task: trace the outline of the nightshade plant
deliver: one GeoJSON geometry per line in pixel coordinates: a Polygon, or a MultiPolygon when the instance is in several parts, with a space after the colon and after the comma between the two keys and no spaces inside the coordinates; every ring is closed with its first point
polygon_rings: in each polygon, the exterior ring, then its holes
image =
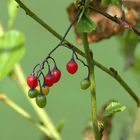
{"type": "MultiPolygon", "coordinates": [[[[10,104],[8,105],[12,107],[26,118],[32,120],[35,124],[41,131],[45,133],[48,138],[52,140],[61,140],[59,133],[54,127],[46,116],[44,112],[37,109],[37,106],[40,108],[44,108],[47,104],[47,98],[46,98],[49,93],[50,88],[53,88],[53,85],[57,83],[61,78],[62,70],[60,70],[55,60],[51,55],[61,47],[67,48],[72,54],[72,56],[66,65],[67,71],[71,74],[75,74],[78,70],[78,62],[83,64],[87,70],[87,75],[82,77],[80,85],[83,90],[89,89],[91,94],[91,119],[93,131],[93,139],[98,140],[105,139],[103,140],[108,140],[110,132],[106,130],[111,127],[108,123],[112,117],[115,113],[123,111],[126,107],[122,105],[116,101],[112,101],[107,104],[99,116],[97,115],[96,94],[95,79],[94,68],[95,66],[99,68],[117,80],[120,85],[124,88],[136,103],[139,108],[140,104],[140,99],[135,93],[121,77],[115,69],[111,67],[109,69],[104,66],[98,62],[94,58],[94,53],[90,48],[89,43],[99,41],[103,39],[111,37],[111,36],[120,34],[124,37],[117,37],[124,46],[124,55],[126,60],[125,70],[131,67],[134,62],[134,51],[136,47],[140,40],[139,38],[140,34],[139,27],[139,15],[137,12],[137,4],[134,2],[129,2],[121,0],[77,0],[72,4],[68,7],[68,12],[71,23],[63,36],[62,36],[54,30],[45,22],[41,19],[34,13],[20,0],[15,0],[20,8],[22,8],[26,13],[29,16],[39,23],[42,26],[60,40],[58,44],[49,52],[45,59],[35,65],[31,72],[31,74],[27,76],[27,83],[30,89],[28,89],[28,97],[31,98],[33,106],[38,114],[44,125],[41,125],[35,122],[31,118],[28,113],[23,110],[15,105],[10,104]],[[74,27],[77,37],[77,41],[83,45],[84,51],[82,51],[74,45],[65,39],[72,27],[74,27]],[[115,5],[115,9],[118,9],[119,16],[117,15],[112,16],[112,15],[106,12],[110,6],[115,5]],[[128,48],[127,44],[131,40],[133,40],[133,48],[128,48]],[[53,62],[53,69],[50,65],[50,61],[53,62]],[[130,3],[134,3],[134,7],[132,8],[130,3]],[[94,14],[98,12],[98,15],[94,14]],[[116,23],[114,26],[114,22],[116,23]]],[[[15,70],[18,76],[25,82],[24,76],[20,72],[20,67],[16,67],[15,70]]],[[[20,84],[24,91],[26,92],[27,87],[24,87],[22,82],[16,79],[20,84]]],[[[4,96],[1,96],[1,99],[6,102],[9,99],[4,96]]],[[[9,26],[12,27],[12,21],[10,21],[9,26]]]]}

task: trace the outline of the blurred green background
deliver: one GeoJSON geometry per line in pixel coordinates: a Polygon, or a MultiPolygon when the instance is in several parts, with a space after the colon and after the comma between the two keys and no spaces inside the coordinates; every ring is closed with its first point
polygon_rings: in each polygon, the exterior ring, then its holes
{"type": "MultiPolygon", "coordinates": [[[[88,122],[90,118],[90,95],[88,89],[86,92],[81,90],[79,84],[81,79],[85,78],[86,74],[86,69],[79,63],[79,70],[76,75],[72,75],[68,74],[65,68],[66,64],[69,60],[71,56],[71,52],[65,48],[60,48],[56,53],[55,51],[54,57],[59,67],[62,71],[62,80],[51,89],[51,93],[48,97],[48,104],[46,108],[45,108],[56,125],[59,120],[64,119],[65,125],[63,129],[62,134],[63,139],[68,140],[83,140],[82,132],[88,122]]],[[[58,40],[36,22],[26,15],[22,9],[19,9],[17,19],[14,28],[24,33],[26,37],[25,47],[27,52],[21,62],[21,64],[26,75],[30,74],[33,67],[35,65],[43,59],[48,53],[58,42],[58,40]]],[[[127,124],[131,122],[131,116],[136,108],[136,104],[134,102],[119,84],[113,79],[105,73],[95,67],[96,80],[97,92],[97,96],[98,110],[100,110],[101,106],[105,103],[111,99],[117,100],[128,107],[126,111],[118,114],[114,117],[113,122],[114,125],[112,129],[111,140],[118,140],[122,131],[122,126],[126,126],[127,124]]],[[[0,103],[0,140],[26,140],[41,140],[43,134],[29,122],[20,116],[10,108],[1,102],[0,103]]],[[[91,48],[94,54],[94,58],[100,62],[108,67],[113,67],[118,70],[118,71],[131,87],[139,94],[139,87],[135,79],[134,75],[130,72],[123,72],[124,61],[120,53],[119,48],[119,44],[115,38],[110,38],[112,39],[101,41],[103,42],[91,44],[91,48]]],[[[64,0],[54,1],[50,0],[44,1],[30,1],[24,0],[25,3],[37,14],[51,25],[58,32],[63,35],[69,24],[68,15],[67,17],[66,8],[73,0],[64,0]]],[[[2,81],[0,81],[0,91],[4,92],[14,101],[21,106],[36,118],[37,117],[32,108],[26,99],[22,91],[18,85],[9,78],[6,78],[2,81]]],[[[8,18],[7,11],[7,4],[8,0],[0,0],[0,21],[6,31],[7,27],[7,22],[8,18]]],[[[78,46],[72,29],[67,38],[70,42],[74,42],[78,46]]],[[[79,46],[80,49],[83,46],[79,46]]]]}

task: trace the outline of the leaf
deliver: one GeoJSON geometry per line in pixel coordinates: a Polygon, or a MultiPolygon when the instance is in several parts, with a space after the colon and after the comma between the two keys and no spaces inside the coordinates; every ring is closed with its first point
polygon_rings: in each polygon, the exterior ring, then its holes
{"type": "Polygon", "coordinates": [[[120,0],[103,0],[101,1],[102,5],[106,5],[111,4],[116,5],[120,5],[120,0]]]}
{"type": "Polygon", "coordinates": [[[9,0],[8,5],[8,11],[9,17],[8,26],[11,27],[12,27],[13,24],[17,15],[17,8],[18,4],[14,1],[16,0],[9,0]]]}
{"type": "Polygon", "coordinates": [[[13,30],[8,32],[7,32],[2,36],[0,38],[0,80],[2,79],[9,74],[12,70],[15,64],[19,62],[23,56],[25,51],[25,48],[23,47],[25,39],[24,40],[24,35],[21,33],[17,31],[13,30]]]}
{"type": "Polygon", "coordinates": [[[79,23],[81,19],[85,12],[85,8],[83,7],[81,7],[81,11],[82,10],[78,18],[77,23],[79,23]]]}
{"type": "Polygon", "coordinates": [[[114,5],[120,5],[120,0],[111,0],[111,3],[114,5]]]}
{"type": "Polygon", "coordinates": [[[88,33],[94,30],[95,30],[96,26],[96,24],[88,17],[90,16],[88,16],[84,14],[83,14],[79,21],[78,21],[76,26],[78,31],[79,32],[83,32],[81,33],[85,32],[88,33]]]}
{"type": "Polygon", "coordinates": [[[103,114],[103,119],[104,119],[117,113],[120,112],[124,111],[126,108],[126,106],[122,105],[118,102],[117,101],[113,101],[109,103],[105,109],[105,112],[103,114]]]}
{"type": "Polygon", "coordinates": [[[111,0],[103,0],[101,1],[102,5],[106,5],[111,3],[111,0]]]}
{"type": "MultiPolygon", "coordinates": [[[[89,34],[88,35],[88,41],[89,43],[98,42],[102,40],[107,39],[111,37],[119,34],[119,35],[123,33],[124,32],[124,28],[123,30],[122,27],[116,24],[115,24],[111,21],[106,18],[105,18],[101,15],[96,13],[89,9],[88,14],[90,16],[91,20],[95,21],[97,28],[89,34]]],[[[136,12],[137,14],[136,14],[130,9],[128,9],[126,13],[126,20],[128,23],[132,23],[133,26],[136,22],[137,24],[137,16],[138,12],[136,12]]],[[[68,14],[69,18],[70,21],[72,22],[74,18],[77,13],[77,10],[74,4],[70,4],[67,9],[68,14]]],[[[82,44],[83,42],[80,34],[77,30],[76,25],[78,24],[74,24],[74,29],[76,36],[76,40],[78,44],[82,44]]],[[[115,7],[111,5],[109,7],[109,13],[119,13],[121,12],[119,7],[115,7]]],[[[94,6],[94,0],[92,0],[90,4],[94,6]]],[[[105,8],[104,10],[107,12],[108,10],[105,8]]],[[[139,26],[139,28],[137,27],[139,30],[140,28],[139,26]]]]}

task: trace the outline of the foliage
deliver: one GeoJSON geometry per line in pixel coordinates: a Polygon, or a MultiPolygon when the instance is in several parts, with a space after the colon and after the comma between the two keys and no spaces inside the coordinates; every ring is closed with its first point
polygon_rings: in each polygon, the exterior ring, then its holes
{"type": "Polygon", "coordinates": [[[116,101],[113,101],[109,103],[105,109],[105,111],[103,115],[103,119],[104,119],[109,116],[115,115],[116,113],[124,111],[126,108],[125,106],[120,104],[120,103],[116,101]]]}
{"type": "Polygon", "coordinates": [[[18,63],[22,58],[25,52],[24,43],[25,39],[24,38],[24,34],[21,33],[15,30],[10,30],[12,31],[9,31],[5,33],[4,34],[4,35],[0,37],[0,63],[1,61],[0,70],[0,80],[1,80],[7,76],[13,69],[16,63],[18,63]]]}

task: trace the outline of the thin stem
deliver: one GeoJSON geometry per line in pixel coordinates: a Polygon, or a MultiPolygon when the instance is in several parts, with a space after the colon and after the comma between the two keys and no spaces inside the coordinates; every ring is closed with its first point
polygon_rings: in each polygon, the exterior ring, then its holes
{"type": "Polygon", "coordinates": [[[101,138],[98,126],[97,113],[96,97],[95,84],[94,69],[93,67],[94,65],[93,59],[90,51],[87,37],[87,33],[83,33],[82,38],[83,36],[83,43],[86,56],[87,63],[89,68],[89,76],[91,85],[90,85],[91,101],[91,110],[92,122],[95,136],[95,140],[100,140],[101,138]]]}
{"type": "Polygon", "coordinates": [[[94,59],[94,64],[99,68],[114,78],[127,92],[134,100],[137,104],[137,106],[140,106],[140,100],[133,90],[129,87],[129,86],[121,77],[118,73],[117,71],[112,68],[109,69],[104,66],[96,61],[94,59]]]}
{"type": "Polygon", "coordinates": [[[140,31],[135,28],[135,27],[131,25],[126,21],[124,19],[125,15],[124,17],[124,14],[122,18],[118,18],[117,16],[112,16],[104,11],[103,11],[100,9],[96,7],[90,6],[89,7],[90,9],[98,13],[99,13],[110,20],[116,23],[125,28],[127,28],[132,31],[139,36],[140,36],[140,31]]]}
{"type": "Polygon", "coordinates": [[[88,68],[88,65],[82,60],[81,60],[75,52],[73,52],[75,56],[75,58],[85,66],[88,68]]]}
{"type": "Polygon", "coordinates": [[[24,74],[20,66],[21,65],[16,65],[14,69],[14,73],[16,78],[15,80],[17,80],[17,82],[21,87],[27,98],[31,104],[33,108],[37,114],[38,116],[44,124],[48,129],[50,131],[51,137],[53,140],[61,140],[61,138],[59,134],[56,130],[51,120],[48,115],[45,111],[46,110],[41,109],[37,107],[35,102],[33,101],[35,100],[30,100],[27,95],[29,89],[28,89],[25,78],[24,74]]]}
{"type": "MultiPolygon", "coordinates": [[[[35,20],[37,22],[43,27],[47,30],[57,38],[60,40],[62,40],[63,37],[58,33],[54,30],[51,28],[53,27],[51,27],[44,21],[34,13],[20,0],[15,0],[19,5],[25,12],[25,13],[35,20]]],[[[77,48],[72,44],[66,40],[64,40],[66,45],[68,46],[74,50],[82,56],[84,56],[84,53],[80,50],[77,48]]]]}
{"type": "Polygon", "coordinates": [[[73,21],[72,21],[70,25],[66,31],[60,42],[48,55],[49,56],[58,48],[62,45],[65,40],[66,37],[70,30],[77,20],[81,12],[81,10],[79,10],[75,16],[73,21]]]}
{"type": "Polygon", "coordinates": [[[23,117],[32,123],[40,130],[48,137],[52,136],[51,135],[48,129],[48,128],[45,127],[39,123],[34,120],[31,115],[18,105],[11,100],[6,96],[5,96],[4,92],[3,94],[0,94],[0,100],[2,101],[10,107],[15,111],[21,116],[23,117]]]}

